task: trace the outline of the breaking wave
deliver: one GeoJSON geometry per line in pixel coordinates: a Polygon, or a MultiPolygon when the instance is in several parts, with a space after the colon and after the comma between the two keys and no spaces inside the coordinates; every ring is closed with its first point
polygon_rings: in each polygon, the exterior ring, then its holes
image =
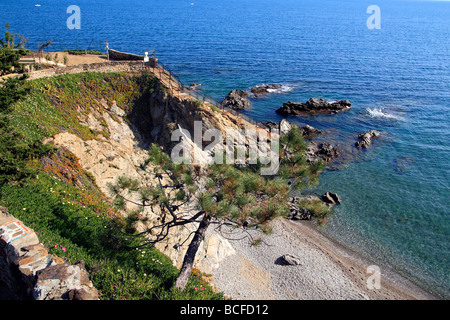
{"type": "Polygon", "coordinates": [[[400,121],[404,120],[403,117],[400,116],[392,113],[389,113],[385,111],[381,108],[367,108],[366,110],[369,115],[374,118],[382,118],[395,120],[400,121]]]}
{"type": "Polygon", "coordinates": [[[279,88],[273,89],[270,88],[266,90],[270,93],[278,93],[276,94],[282,93],[286,93],[291,91],[295,89],[295,86],[291,85],[283,84],[281,84],[279,88]]]}

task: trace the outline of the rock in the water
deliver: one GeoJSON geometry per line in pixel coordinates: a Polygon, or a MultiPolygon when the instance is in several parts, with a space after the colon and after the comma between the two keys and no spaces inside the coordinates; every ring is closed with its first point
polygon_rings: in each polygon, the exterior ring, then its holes
{"type": "Polygon", "coordinates": [[[226,108],[239,109],[244,109],[250,107],[251,104],[247,97],[248,97],[248,95],[245,91],[237,89],[230,92],[225,98],[222,102],[222,106],[226,108]]]}
{"type": "Polygon", "coordinates": [[[270,90],[276,90],[281,88],[281,85],[277,84],[267,84],[269,85],[264,85],[256,86],[250,89],[250,90],[254,95],[255,97],[259,97],[264,95],[270,92],[270,90]]]}
{"type": "Polygon", "coordinates": [[[371,145],[372,141],[372,138],[378,137],[381,133],[380,131],[376,130],[370,130],[370,131],[359,134],[358,137],[359,141],[355,143],[355,146],[358,148],[367,148],[371,145]]]}
{"type": "Polygon", "coordinates": [[[299,258],[295,256],[288,254],[282,255],[279,259],[280,264],[285,265],[293,265],[291,266],[301,265],[301,262],[299,258]]]}
{"type": "Polygon", "coordinates": [[[328,204],[334,205],[338,205],[342,203],[342,201],[338,195],[334,193],[328,192],[322,196],[322,201],[328,204]]]}
{"type": "Polygon", "coordinates": [[[306,152],[307,163],[311,163],[317,160],[317,159],[321,159],[328,163],[334,159],[340,156],[340,154],[337,148],[328,143],[321,143],[311,142],[308,146],[306,152]]]}
{"type": "Polygon", "coordinates": [[[335,113],[347,110],[351,108],[351,103],[347,100],[342,100],[334,102],[329,102],[323,99],[311,98],[305,103],[293,102],[289,101],[284,103],[282,107],[276,110],[277,113],[284,115],[292,115],[294,116],[308,114],[324,114],[335,113]]]}
{"type": "Polygon", "coordinates": [[[303,127],[300,127],[300,131],[303,137],[311,137],[318,134],[320,134],[324,131],[315,128],[309,125],[307,125],[303,127]]]}

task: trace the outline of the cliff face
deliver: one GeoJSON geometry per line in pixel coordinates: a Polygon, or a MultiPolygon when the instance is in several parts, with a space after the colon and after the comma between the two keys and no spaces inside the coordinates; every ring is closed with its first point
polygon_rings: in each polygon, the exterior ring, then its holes
{"type": "MultiPolygon", "coordinates": [[[[74,154],[83,168],[92,174],[100,190],[107,196],[111,196],[108,185],[114,183],[118,177],[123,176],[139,180],[143,184],[150,186],[155,186],[156,180],[153,175],[146,173],[151,171],[151,167],[144,171],[140,166],[148,157],[147,149],[151,142],[156,142],[167,150],[171,149],[176,142],[171,142],[171,133],[176,129],[181,128],[194,137],[194,121],[201,121],[203,125],[203,131],[214,128],[220,130],[224,136],[227,129],[235,129],[254,126],[231,115],[214,109],[206,103],[201,104],[195,99],[187,95],[173,95],[158,82],[152,91],[142,95],[139,102],[132,105],[118,105],[115,101],[108,103],[104,100],[100,100],[88,107],[84,105],[84,111],[78,115],[78,120],[93,132],[103,132],[92,139],[83,139],[76,134],[67,131],[55,134],[46,140],[58,147],[64,147],[74,154]]],[[[227,256],[235,253],[229,241],[211,229],[202,244],[197,255],[195,267],[209,274],[227,256]]],[[[170,237],[163,242],[157,244],[157,248],[168,256],[180,268],[189,241],[183,241],[198,227],[191,224],[180,228],[172,233],[170,237]],[[183,246],[174,249],[174,245],[184,242],[183,246]]],[[[150,219],[146,222],[138,223],[137,227],[138,231],[144,231],[158,218],[159,212],[158,206],[144,208],[141,216],[150,219]]],[[[196,214],[195,203],[188,203],[182,210],[196,214]]],[[[136,205],[127,204],[124,215],[137,209],[136,205]]],[[[193,147],[193,142],[187,139],[183,141],[193,147]]]]}
{"type": "MultiPolygon", "coordinates": [[[[230,113],[218,109],[209,103],[200,101],[187,94],[172,90],[167,90],[158,82],[153,93],[148,96],[147,103],[144,107],[134,109],[130,112],[129,117],[133,125],[145,141],[151,141],[157,143],[170,151],[176,142],[171,142],[171,136],[173,131],[180,128],[189,132],[190,136],[194,138],[194,126],[196,121],[202,121],[202,134],[211,129],[216,129],[220,131],[224,138],[227,130],[238,129],[258,129],[256,126],[230,113]]],[[[210,142],[203,142],[204,146],[210,142]]]]}

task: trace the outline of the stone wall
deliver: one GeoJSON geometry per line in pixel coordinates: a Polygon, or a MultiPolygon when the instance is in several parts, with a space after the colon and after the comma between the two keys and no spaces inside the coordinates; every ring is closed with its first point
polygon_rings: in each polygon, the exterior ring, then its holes
{"type": "Polygon", "coordinates": [[[68,264],[61,258],[51,255],[40,242],[35,232],[13,216],[4,207],[0,207],[0,300],[98,300],[98,293],[91,281],[82,261],[77,262],[73,265],[68,264]]]}
{"type": "Polygon", "coordinates": [[[121,72],[142,71],[146,68],[152,68],[158,66],[158,60],[153,58],[148,62],[144,63],[143,61],[110,61],[102,63],[83,64],[63,67],[40,70],[34,71],[29,73],[29,80],[33,80],[42,78],[46,78],[59,75],[66,74],[73,74],[85,72],[121,72]]]}

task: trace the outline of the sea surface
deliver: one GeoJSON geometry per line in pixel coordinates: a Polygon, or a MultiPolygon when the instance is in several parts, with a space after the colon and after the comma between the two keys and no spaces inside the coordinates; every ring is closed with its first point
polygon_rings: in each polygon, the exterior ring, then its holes
{"type": "Polygon", "coordinates": [[[274,111],[287,101],[305,102],[312,97],[330,100],[349,99],[354,107],[351,111],[336,115],[287,118],[301,125],[308,124],[326,131],[322,139],[338,146],[345,155],[341,161],[321,175],[319,185],[305,192],[321,195],[328,190],[339,194],[343,202],[321,230],[330,237],[372,260],[382,268],[391,268],[440,297],[450,298],[449,264],[450,209],[450,1],[342,0],[188,0],[95,0],[62,1],[58,0],[1,0],[0,5],[0,25],[11,23],[10,30],[28,37],[28,48],[34,48],[49,40],[53,40],[50,51],[79,48],[104,51],[104,42],[108,41],[110,48],[140,54],[154,48],[160,61],[169,66],[187,84],[200,82],[202,91],[220,101],[233,89],[246,90],[255,85],[273,83],[282,84],[284,89],[261,98],[252,98],[252,108],[245,112],[259,121],[278,121],[283,119],[274,111]],[[384,132],[366,152],[353,148],[359,132],[376,129],[384,132]],[[81,29],[68,30],[67,19],[72,15],[66,11],[70,4],[78,5],[81,12],[81,29]],[[369,29],[367,7],[376,4],[381,11],[381,29],[369,29]]]}

